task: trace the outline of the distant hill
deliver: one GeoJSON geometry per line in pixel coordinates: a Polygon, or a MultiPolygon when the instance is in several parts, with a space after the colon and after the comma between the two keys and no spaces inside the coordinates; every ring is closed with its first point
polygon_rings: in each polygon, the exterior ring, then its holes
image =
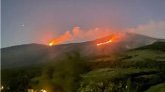
{"type": "Polygon", "coordinates": [[[37,44],[25,44],[27,45],[22,45],[10,47],[1,49],[1,54],[2,60],[1,65],[2,63],[2,68],[9,68],[16,67],[27,66],[35,64],[41,63],[45,56],[46,56],[48,47],[43,45],[37,44]]]}
{"type": "Polygon", "coordinates": [[[138,48],[136,49],[139,50],[147,49],[154,50],[165,51],[165,42],[158,42],[160,41],[156,42],[153,44],[145,46],[138,48]]]}
{"type": "Polygon", "coordinates": [[[2,68],[6,68],[19,67],[32,65],[41,64],[51,61],[55,61],[59,59],[64,57],[66,54],[71,53],[75,51],[77,51],[83,56],[91,56],[110,55],[116,53],[124,52],[125,51],[134,48],[151,44],[156,41],[157,41],[157,39],[141,35],[137,34],[129,33],[122,33],[125,35],[118,41],[113,41],[112,43],[103,45],[104,46],[98,46],[95,44],[102,42],[104,42],[112,38],[112,35],[98,39],[91,41],[84,42],[80,43],[75,43],[63,44],[50,47],[45,45],[37,44],[30,44],[15,46],[4,48],[1,49],[2,61],[2,68]]]}

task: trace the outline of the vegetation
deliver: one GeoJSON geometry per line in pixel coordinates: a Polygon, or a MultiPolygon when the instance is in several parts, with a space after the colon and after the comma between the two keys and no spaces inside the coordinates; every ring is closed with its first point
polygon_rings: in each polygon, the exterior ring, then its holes
{"type": "Polygon", "coordinates": [[[2,91],[7,92],[13,92],[11,91],[18,92],[26,92],[28,88],[29,89],[35,89],[39,91],[41,89],[45,89],[49,91],[50,92],[55,92],[52,90],[56,90],[56,92],[75,92],[77,88],[78,90],[79,84],[79,82],[81,79],[80,75],[89,71],[89,68],[87,64],[85,59],[80,57],[80,54],[75,52],[76,53],[71,53],[67,54],[65,58],[58,62],[48,63],[47,65],[43,65],[40,67],[33,68],[33,67],[14,69],[9,69],[2,70],[2,80],[3,78],[2,84],[6,84],[2,86],[4,86],[7,88],[2,91]]]}
{"type": "Polygon", "coordinates": [[[42,88],[50,92],[55,92],[53,91],[60,92],[164,92],[165,82],[165,60],[164,43],[155,43],[155,44],[131,50],[121,55],[109,56],[102,56],[96,57],[91,59],[83,57],[77,52],[69,53],[62,57],[64,58],[57,62],[53,62],[45,63],[44,65],[27,67],[22,68],[2,69],[2,84],[5,88],[1,92],[27,92],[27,89],[34,89],[39,92],[42,88]]]}
{"type": "Polygon", "coordinates": [[[164,92],[165,90],[165,83],[160,83],[162,84],[159,84],[155,86],[153,86],[146,91],[144,92],[164,92]]]}

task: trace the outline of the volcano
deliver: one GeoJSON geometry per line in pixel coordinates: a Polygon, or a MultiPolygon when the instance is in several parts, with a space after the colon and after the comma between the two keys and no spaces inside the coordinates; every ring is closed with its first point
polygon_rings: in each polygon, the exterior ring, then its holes
{"type": "Polygon", "coordinates": [[[151,44],[157,41],[159,41],[159,39],[149,37],[142,35],[130,33],[123,33],[123,36],[115,37],[113,36],[115,35],[111,35],[101,38],[91,41],[89,41],[78,43],[61,44],[53,46],[52,45],[50,46],[38,44],[32,43],[34,44],[27,44],[23,45],[15,46],[4,48],[1,49],[2,63],[1,63],[2,68],[8,68],[19,67],[35,65],[39,64],[43,64],[47,62],[54,62],[62,58],[69,53],[75,52],[75,51],[80,53],[81,56],[88,57],[104,55],[110,55],[118,53],[123,53],[128,50],[131,49],[151,44]],[[99,43],[99,47],[98,45],[99,43]]]}

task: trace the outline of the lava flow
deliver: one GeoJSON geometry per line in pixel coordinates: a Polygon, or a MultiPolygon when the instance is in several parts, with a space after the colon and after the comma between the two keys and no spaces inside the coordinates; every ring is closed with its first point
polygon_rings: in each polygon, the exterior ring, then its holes
{"type": "Polygon", "coordinates": [[[49,46],[53,46],[54,44],[54,42],[52,42],[48,43],[49,46]]]}
{"type": "Polygon", "coordinates": [[[99,43],[96,45],[98,46],[111,43],[113,41],[111,39],[105,42],[99,43]]]}

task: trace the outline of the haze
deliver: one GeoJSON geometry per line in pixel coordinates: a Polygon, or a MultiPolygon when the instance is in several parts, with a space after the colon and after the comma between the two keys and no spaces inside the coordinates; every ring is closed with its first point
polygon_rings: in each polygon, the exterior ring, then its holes
{"type": "Polygon", "coordinates": [[[158,38],[165,38],[165,0],[1,0],[2,15],[2,39],[1,43],[2,47],[6,47],[16,45],[32,43],[37,43],[46,44],[52,39],[63,36],[67,33],[72,35],[76,35],[74,28],[79,28],[77,32],[82,32],[77,34],[78,37],[74,38],[73,42],[87,40],[91,39],[94,37],[98,37],[98,34],[102,33],[103,35],[108,33],[115,32],[126,31],[138,33],[158,38]],[[80,35],[86,35],[82,37],[83,39],[76,39],[81,38],[80,35]],[[95,31],[98,30],[100,31],[95,31]]]}

